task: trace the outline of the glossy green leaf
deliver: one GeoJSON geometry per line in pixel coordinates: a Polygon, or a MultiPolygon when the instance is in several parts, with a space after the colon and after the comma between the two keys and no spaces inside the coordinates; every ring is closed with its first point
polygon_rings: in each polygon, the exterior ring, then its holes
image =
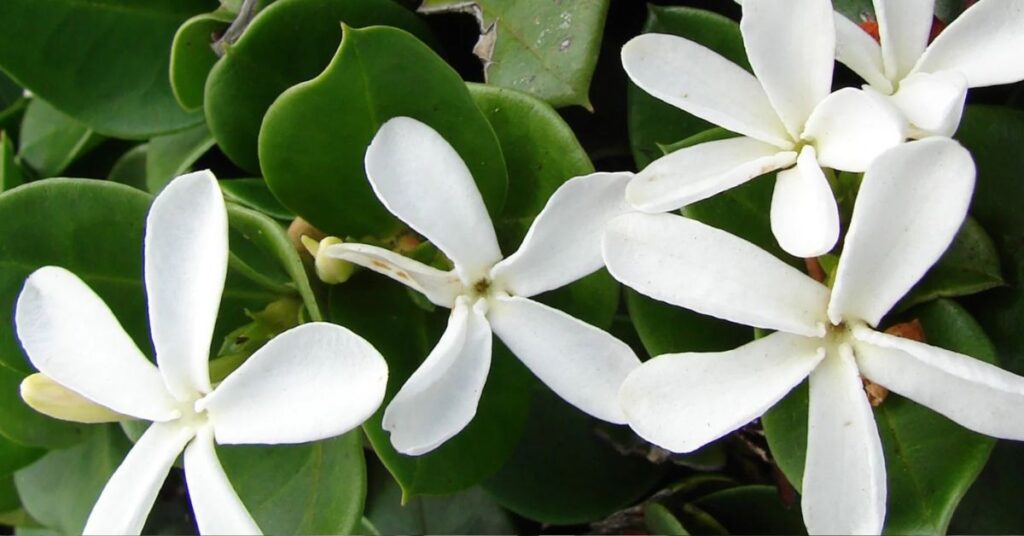
{"type": "MultiPolygon", "coordinates": [[[[888,501],[885,531],[891,534],[944,534],[961,498],[984,467],[996,440],[967,430],[937,413],[891,392],[883,403],[873,411],[882,442],[888,478],[888,501]]],[[[908,317],[920,319],[928,344],[967,354],[990,363],[997,362],[995,349],[975,320],[961,307],[951,300],[940,299],[912,309],[908,317]]],[[[802,481],[807,429],[807,391],[805,382],[765,415],[762,420],[771,451],[779,467],[798,490],[802,481]]]]}
{"type": "MultiPolygon", "coordinates": [[[[662,155],[659,146],[673,143],[709,129],[712,125],[677,108],[656,99],[630,83],[628,90],[628,118],[630,143],[637,166],[641,168],[662,155]]],[[[684,37],[709,48],[735,63],[749,69],[741,37],[737,23],[723,16],[708,11],[687,7],[668,7],[649,5],[649,14],[644,29],[644,33],[666,33],[684,37]]]]}
{"type": "MultiPolygon", "coordinates": [[[[0,478],[8,477],[16,471],[40,458],[46,451],[42,449],[31,447],[27,447],[11,441],[4,437],[0,437],[0,478]]],[[[0,511],[8,511],[6,510],[0,509],[0,511]]]]}
{"type": "Polygon", "coordinates": [[[579,105],[590,109],[589,88],[596,65],[609,4],[609,0],[593,0],[574,2],[553,2],[542,0],[522,0],[515,2],[496,0],[426,0],[418,7],[421,13],[470,12],[478,19],[482,34],[473,51],[484,63],[484,73],[487,83],[530,93],[556,106],[579,105]]]}
{"type": "Polygon", "coordinates": [[[50,177],[60,174],[76,159],[95,147],[102,139],[84,124],[61,112],[43,100],[36,98],[30,101],[22,120],[18,155],[22,162],[34,169],[39,176],[50,177]]]}
{"type": "Polygon", "coordinates": [[[24,178],[21,170],[18,166],[15,160],[16,153],[10,138],[5,131],[0,130],[0,194],[24,183],[24,178]]]}
{"type": "Polygon", "coordinates": [[[146,163],[147,190],[152,193],[158,193],[169,182],[174,178],[190,170],[193,164],[215,144],[208,128],[203,124],[192,128],[164,136],[152,138],[148,144],[146,163]]]}
{"type": "Polygon", "coordinates": [[[108,175],[109,180],[121,183],[143,191],[147,191],[146,163],[147,159],[148,144],[139,144],[128,150],[117,159],[111,169],[108,175]]]}
{"type": "MultiPolygon", "coordinates": [[[[264,116],[273,102],[288,88],[318,76],[330,62],[342,38],[342,23],[354,28],[380,24],[398,27],[424,35],[423,27],[415,15],[389,0],[281,0],[261,11],[237,41],[229,47],[226,54],[210,71],[205,88],[205,112],[210,129],[224,153],[236,163],[250,172],[258,173],[261,165],[257,152],[257,139],[264,116]]],[[[321,132],[315,126],[308,125],[310,134],[321,132]]]]}
{"type": "Polygon", "coordinates": [[[211,13],[200,14],[189,19],[179,27],[174,36],[171,49],[170,64],[170,82],[174,96],[181,107],[187,111],[196,111],[203,107],[204,91],[207,78],[218,58],[211,45],[227,28],[233,19],[233,15],[225,10],[219,10],[211,13]]]}
{"type": "Polygon", "coordinates": [[[669,536],[689,536],[690,534],[668,508],[659,503],[649,503],[644,509],[644,522],[649,534],[653,534],[669,536]]]}
{"type": "Polygon", "coordinates": [[[1024,443],[1013,441],[998,441],[986,466],[961,501],[949,526],[949,534],[1024,534],[1024,509],[1019,508],[1019,499],[1024,481],[1024,443]]]}
{"type": "Polygon", "coordinates": [[[264,445],[218,447],[218,452],[231,483],[264,533],[269,534],[348,534],[353,532],[361,519],[366,491],[366,469],[360,431],[356,430],[336,438],[307,444],[270,446],[264,445]]]}
{"type": "Polygon", "coordinates": [[[644,347],[650,356],[655,356],[668,353],[722,351],[730,350],[752,340],[754,332],[748,327],[731,323],[652,299],[628,288],[625,292],[629,315],[644,347]]]}
{"type": "Polygon", "coordinates": [[[714,492],[695,500],[693,504],[714,518],[733,535],[756,534],[778,534],[783,535],[806,534],[800,509],[798,504],[787,507],[780,498],[778,490],[774,486],[756,485],[748,485],[731,488],[714,492]]]}
{"type": "Polygon", "coordinates": [[[0,5],[0,67],[22,86],[101,134],[127,138],[141,138],[182,129],[197,124],[202,116],[184,112],[174,99],[168,79],[171,42],[176,29],[193,14],[209,10],[210,4],[204,0],[150,0],[144,3],[133,0],[105,0],[101,2],[85,2],[78,0],[4,0],[0,5]]]}
{"type": "Polygon", "coordinates": [[[226,199],[260,212],[278,220],[290,221],[294,219],[295,215],[282,205],[270,191],[263,179],[233,179],[220,181],[220,185],[226,199]]]}
{"type": "Polygon", "coordinates": [[[507,180],[505,163],[494,133],[456,72],[416,37],[395,28],[375,27],[361,30],[348,28],[337,55],[320,77],[287,90],[268,110],[260,136],[260,160],[268,185],[282,203],[325,233],[341,236],[382,235],[395,232],[400,224],[379,202],[366,179],[363,163],[365,149],[383,122],[398,115],[418,119],[438,131],[461,154],[473,176],[491,214],[499,214],[504,203],[507,180]],[[417,88],[413,99],[408,88],[417,88]]]}

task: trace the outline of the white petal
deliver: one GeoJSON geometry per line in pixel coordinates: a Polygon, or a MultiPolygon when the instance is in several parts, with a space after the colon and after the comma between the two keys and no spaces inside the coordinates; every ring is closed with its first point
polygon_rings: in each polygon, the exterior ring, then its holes
{"type": "Polygon", "coordinates": [[[795,168],[779,172],[776,179],[771,205],[770,219],[772,231],[782,249],[795,256],[805,258],[821,256],[831,250],[839,237],[839,219],[838,208],[830,185],[817,161],[813,146],[805,146],[801,152],[795,168]]]}
{"type": "Polygon", "coordinates": [[[762,84],[773,106],[793,139],[798,138],[811,112],[830,92],[835,58],[835,41],[834,18],[831,2],[820,0],[761,0],[743,5],[741,28],[744,43],[753,71],[762,84]]]}
{"type": "Polygon", "coordinates": [[[491,275],[493,280],[515,295],[527,297],[560,287],[577,280],[603,267],[600,246],[600,240],[605,225],[609,220],[631,210],[625,200],[625,189],[633,174],[628,173],[597,173],[569,180],[556,190],[531,226],[518,251],[495,266],[491,275]]]}
{"type": "Polygon", "coordinates": [[[490,218],[474,179],[461,157],[443,137],[429,126],[409,117],[396,117],[383,124],[368,148],[365,157],[366,172],[375,193],[389,211],[432,242],[454,262],[458,271],[466,278],[482,277],[502,257],[490,218]]]}
{"type": "Polygon", "coordinates": [[[382,427],[391,433],[391,442],[397,451],[410,455],[420,455],[435,449],[462,430],[474,418],[490,366],[492,338],[490,327],[481,307],[472,305],[464,298],[460,298],[452,312],[446,331],[426,359],[402,387],[385,410],[382,427]]]}
{"type": "Polygon", "coordinates": [[[225,205],[216,178],[208,170],[177,177],[156,198],[147,217],[145,241],[145,276],[151,331],[158,365],[169,390],[179,398],[184,399],[210,390],[208,363],[211,341],[226,275],[228,252],[228,226],[225,205]]]}
{"type": "Polygon", "coordinates": [[[792,146],[791,138],[773,108],[759,81],[747,71],[709,49],[681,37],[664,34],[644,34],[631,39],[623,48],[621,54],[623,67],[632,81],[644,91],[665,102],[726,129],[784,148],[792,146]]]}
{"type": "Polygon", "coordinates": [[[810,375],[810,392],[807,455],[802,485],[802,512],[809,534],[880,534],[884,523],[886,503],[886,477],[883,453],[874,418],[849,346],[844,344],[829,350],[829,354],[810,375]]]}
{"type": "Polygon", "coordinates": [[[79,278],[61,267],[48,266],[39,269],[29,276],[17,302],[15,320],[18,337],[30,360],[37,369],[61,385],[118,413],[155,421],[169,420],[177,415],[176,402],[167,390],[158,369],[144,356],[104,302],[79,278]]]}
{"type": "Polygon", "coordinates": [[[935,0],[873,0],[878,23],[885,73],[890,80],[900,80],[910,72],[926,48],[932,27],[935,0]]]}
{"type": "Polygon", "coordinates": [[[686,353],[662,355],[646,362],[628,377],[620,393],[620,399],[630,425],[642,438],[674,452],[689,452],[719,438],[759,417],[807,377],[824,355],[821,339],[776,332],[731,351],[718,353],[686,353]]]}
{"type": "Polygon", "coordinates": [[[614,220],[608,226],[603,242],[603,254],[609,270],[616,279],[650,297],[705,314],[751,326],[810,336],[823,336],[828,292],[827,288],[754,245],[730,234],[693,220],[674,215],[627,214],[614,220]]]}
{"type": "Polygon", "coordinates": [[[807,123],[804,138],[812,142],[817,150],[818,160],[822,166],[846,171],[863,172],[879,154],[903,142],[907,136],[906,120],[897,108],[880,95],[872,91],[844,88],[830,95],[817,107],[807,123]]]}
{"type": "Polygon", "coordinates": [[[84,534],[140,534],[156,498],[175,460],[195,433],[193,429],[172,423],[153,423],[132,448],[105,486],[91,512],[84,529],[84,534]]]}
{"type": "Polygon", "coordinates": [[[918,72],[933,73],[945,70],[959,71],[967,78],[969,87],[980,87],[1011,83],[1024,79],[1024,20],[1024,4],[1018,0],[981,0],[964,12],[937,37],[924,53],[914,70],[918,72]]]}
{"type": "Polygon", "coordinates": [[[356,264],[387,276],[425,295],[432,302],[443,307],[452,308],[456,297],[464,291],[463,286],[455,271],[445,272],[399,254],[379,247],[362,244],[346,243],[329,246],[323,251],[324,255],[356,264]]]}
{"type": "Polygon", "coordinates": [[[188,492],[200,534],[236,534],[257,535],[262,533],[230,483],[216,454],[211,428],[207,426],[199,430],[194,440],[184,450],[184,467],[188,492]]]}
{"type": "Polygon", "coordinates": [[[840,13],[835,13],[834,18],[836,34],[836,59],[851,69],[873,87],[884,94],[891,94],[893,90],[892,82],[885,76],[881,48],[878,42],[855,23],[840,13]]]}
{"type": "Polygon", "coordinates": [[[857,362],[863,375],[872,381],[933,410],[978,433],[1005,439],[1024,440],[1024,421],[1021,417],[1021,409],[1024,405],[1024,378],[974,358],[918,342],[889,335],[863,327],[853,332],[859,341],[855,347],[857,362]]]}
{"type": "Polygon", "coordinates": [[[899,90],[891,97],[892,101],[903,113],[912,126],[926,135],[952,136],[958,127],[964,107],[967,93],[967,79],[957,71],[942,71],[934,74],[914,73],[902,80],[899,90]]]}
{"type": "Polygon", "coordinates": [[[791,151],[782,151],[777,147],[746,136],[704,143],[675,151],[652,162],[631,181],[626,190],[626,198],[632,206],[645,212],[656,213],[676,210],[688,204],[702,200],[739,185],[753,178],[791,165],[795,162],[797,154],[791,151]]]}
{"type": "Polygon", "coordinates": [[[550,389],[572,405],[597,418],[617,424],[625,424],[625,417],[618,402],[618,392],[627,375],[641,363],[629,346],[602,330],[594,327],[563,312],[525,298],[509,297],[493,301],[488,317],[493,330],[516,356],[550,389]]]}
{"type": "Polygon", "coordinates": [[[197,409],[206,409],[213,423],[217,442],[224,444],[251,443],[271,444],[308,442],[340,435],[358,426],[375,412],[382,402],[386,387],[388,371],[383,357],[365,340],[342,326],[319,322],[300,325],[277,336],[251,356],[242,366],[232,373],[209,395],[196,404],[197,409]]]}
{"type": "Polygon", "coordinates": [[[974,186],[975,170],[970,154],[956,142],[945,138],[931,138],[903,145],[880,156],[864,176],[838,267],[828,315],[834,323],[844,320],[862,320],[874,326],[940,257],[952,241],[965,218],[974,186]]]}

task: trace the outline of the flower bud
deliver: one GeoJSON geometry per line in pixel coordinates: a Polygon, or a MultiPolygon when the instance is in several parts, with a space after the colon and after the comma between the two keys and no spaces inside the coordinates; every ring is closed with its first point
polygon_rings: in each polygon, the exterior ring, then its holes
{"type": "Polygon", "coordinates": [[[332,258],[322,254],[326,247],[344,243],[340,238],[329,236],[318,241],[308,236],[304,235],[300,238],[307,251],[314,257],[316,272],[319,278],[326,283],[331,284],[343,283],[349,279],[354,271],[355,267],[352,263],[332,258]]]}
{"type": "Polygon", "coordinates": [[[42,373],[36,373],[25,378],[22,382],[20,388],[21,397],[27,405],[42,414],[61,420],[85,423],[103,423],[124,421],[133,418],[115,412],[84,397],[73,391],[68,389],[42,373]]]}

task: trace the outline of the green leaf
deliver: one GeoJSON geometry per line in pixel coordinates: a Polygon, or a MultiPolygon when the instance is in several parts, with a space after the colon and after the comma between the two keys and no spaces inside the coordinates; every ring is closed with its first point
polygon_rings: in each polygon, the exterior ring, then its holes
{"type": "Polygon", "coordinates": [[[740,346],[753,339],[753,331],[748,327],[724,321],[659,301],[627,288],[625,292],[629,315],[644,347],[652,357],[668,353],[726,351],[740,346]]]}
{"type": "Polygon", "coordinates": [[[1024,482],[1024,443],[1013,441],[998,441],[985,468],[963,498],[949,526],[949,534],[1024,534],[1024,509],[1018,508],[1024,482]]]}
{"type": "Polygon", "coordinates": [[[37,97],[30,101],[22,121],[20,135],[19,158],[43,177],[52,177],[60,174],[76,159],[95,147],[103,139],[91,131],[86,125],[59,111],[46,102],[37,97]]]}
{"type": "Polygon", "coordinates": [[[733,535],[754,534],[779,534],[783,535],[806,534],[800,509],[798,504],[788,507],[780,499],[778,490],[774,486],[758,485],[749,485],[731,488],[714,492],[693,501],[694,505],[711,516],[733,535]]]}
{"type": "Polygon", "coordinates": [[[120,156],[113,165],[108,175],[109,180],[121,183],[132,187],[142,191],[148,191],[147,186],[146,167],[148,144],[141,144],[133,147],[120,156]]]}
{"type": "MultiPolygon", "coordinates": [[[[4,437],[0,437],[0,478],[9,477],[17,470],[33,462],[47,452],[43,449],[28,447],[12,442],[4,437]]],[[[0,508],[0,512],[8,511],[0,508]]]]}
{"type": "Polygon", "coordinates": [[[190,170],[193,164],[214,145],[214,141],[208,129],[203,123],[192,128],[164,136],[152,138],[148,144],[148,149],[146,155],[146,178],[147,190],[152,193],[157,193],[174,178],[190,170]]]}
{"type": "Polygon", "coordinates": [[[37,521],[60,534],[69,535],[81,534],[88,516],[107,481],[122,461],[130,446],[130,442],[116,426],[110,425],[91,426],[87,440],[71,448],[52,451],[33,464],[15,473],[15,483],[24,508],[37,521]]]}
{"type": "Polygon", "coordinates": [[[4,131],[0,130],[0,194],[24,183],[24,178],[20,169],[15,161],[15,153],[13,145],[10,138],[4,131]]]}
{"type": "Polygon", "coordinates": [[[0,5],[0,67],[21,85],[99,133],[110,136],[136,139],[187,128],[200,122],[201,115],[184,113],[174,99],[168,79],[170,48],[174,32],[191,15],[210,9],[206,0],[150,0],[143,3],[133,0],[105,0],[101,2],[84,2],[80,0],[4,0],[0,5]]]}
{"type": "MultiPolygon", "coordinates": [[[[885,530],[891,534],[944,534],[959,501],[983,468],[995,443],[994,439],[970,431],[934,412],[891,392],[881,405],[873,410],[882,442],[888,478],[888,503],[885,530]]],[[[967,312],[953,301],[940,299],[910,310],[909,317],[920,319],[928,344],[969,355],[990,363],[997,362],[995,350],[981,328],[967,312]]],[[[798,490],[801,486],[806,448],[807,422],[807,390],[805,382],[765,415],[762,420],[771,450],[779,467],[798,490]]]]}
{"type": "Polygon", "coordinates": [[[669,509],[659,503],[649,503],[644,510],[644,523],[649,534],[653,534],[669,536],[689,536],[690,534],[683,526],[679,520],[673,515],[669,509]]]}
{"type": "MultiPolygon", "coordinates": [[[[690,137],[714,126],[677,108],[656,99],[631,83],[628,88],[628,121],[630,142],[637,168],[641,168],[663,155],[658,145],[666,145],[690,137]]],[[[735,63],[749,69],[738,24],[723,16],[708,11],[686,7],[664,7],[649,4],[649,14],[644,29],[644,33],[666,33],[684,37],[709,48],[735,63]]]]}
{"type": "Polygon", "coordinates": [[[369,341],[383,354],[389,365],[388,392],[380,410],[363,426],[375,452],[401,486],[405,497],[426,494],[445,494],[469,488],[495,473],[510,456],[518,441],[528,413],[530,396],[528,371],[495,338],[491,367],[476,416],[464,430],[437,449],[421,456],[408,456],[397,453],[391,445],[389,435],[380,427],[383,410],[397,391],[426,357],[437,341],[450,313],[445,308],[430,315],[412,302],[403,287],[376,274],[361,272],[344,284],[331,286],[329,297],[329,319],[352,330],[369,341]]]}
{"type": "Polygon", "coordinates": [[[209,13],[200,14],[189,19],[179,27],[174,36],[171,49],[170,64],[170,82],[174,96],[181,107],[186,111],[196,111],[202,108],[206,81],[211,70],[219,58],[211,46],[216,36],[222,35],[234,18],[232,14],[223,9],[209,13]]]}
{"type": "Polygon", "coordinates": [[[220,181],[220,185],[226,199],[260,212],[278,220],[290,221],[294,219],[295,215],[282,205],[270,191],[263,179],[232,179],[220,181]]]}
{"type": "Polygon", "coordinates": [[[571,2],[553,2],[542,0],[522,0],[515,2],[496,0],[425,0],[419,8],[421,13],[466,12],[474,14],[480,25],[481,35],[473,51],[484,63],[484,73],[487,83],[526,92],[557,106],[580,105],[590,110],[589,87],[596,66],[609,0],[594,0],[571,2]]]}
{"type": "MultiPolygon", "coordinates": [[[[330,62],[342,37],[341,25],[360,27],[380,24],[400,27],[424,36],[423,27],[415,15],[389,0],[280,0],[261,11],[237,41],[229,47],[225,55],[210,71],[205,88],[205,113],[211,130],[223,152],[236,163],[250,172],[259,173],[261,164],[257,152],[257,139],[264,116],[273,102],[288,88],[317,76],[330,62]]],[[[309,134],[318,134],[316,127],[310,124],[309,134]]],[[[343,121],[338,127],[348,126],[343,121]]]]}
{"type": "Polygon", "coordinates": [[[360,522],[366,493],[366,471],[360,431],[356,430],[340,437],[308,444],[271,446],[263,445],[218,447],[218,452],[230,481],[263,532],[267,534],[348,534],[353,532],[360,522]]]}
{"type": "Polygon", "coordinates": [[[495,134],[474,102],[458,74],[425,45],[409,34],[393,28],[374,27],[361,30],[347,29],[337,55],[321,76],[287,90],[268,110],[260,137],[260,159],[268,185],[281,202],[320,230],[340,237],[393,234],[400,225],[373,194],[363,168],[364,151],[382,123],[392,117],[409,116],[428,124],[446,138],[466,162],[492,216],[500,213],[507,185],[506,167],[495,134]],[[408,88],[417,88],[412,96],[408,88]]]}

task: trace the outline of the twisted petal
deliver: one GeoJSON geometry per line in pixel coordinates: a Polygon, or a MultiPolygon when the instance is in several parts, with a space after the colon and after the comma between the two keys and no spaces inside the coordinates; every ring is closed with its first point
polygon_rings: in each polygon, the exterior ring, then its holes
{"type": "Polygon", "coordinates": [[[777,176],[770,210],[771,226],[774,235],[783,249],[794,256],[807,258],[819,256],[831,250],[839,237],[839,219],[838,208],[830,185],[817,161],[814,148],[806,145],[801,152],[795,168],[779,172],[777,176]]]}
{"type": "Polygon", "coordinates": [[[863,172],[879,154],[903,142],[907,136],[906,120],[897,108],[872,90],[859,90],[851,88],[844,88],[830,95],[816,108],[808,121],[804,136],[813,143],[817,151],[817,158],[822,166],[846,171],[863,172]]]}
{"type": "Polygon", "coordinates": [[[48,266],[39,269],[29,276],[17,301],[15,320],[18,337],[32,364],[40,371],[61,385],[89,399],[118,413],[152,421],[168,420],[176,416],[176,402],[164,386],[164,382],[157,368],[144,356],[104,302],[79,278],[61,267],[48,266]]]}
{"type": "Polygon", "coordinates": [[[797,139],[812,111],[830,92],[835,55],[834,17],[831,2],[819,0],[760,0],[744,4],[741,26],[744,43],[752,68],[773,106],[793,139],[797,139]]]}
{"type": "Polygon", "coordinates": [[[880,45],[871,36],[852,21],[840,13],[835,13],[834,18],[836,34],[836,57],[839,62],[844,64],[856,73],[875,89],[884,94],[891,94],[894,89],[892,83],[885,75],[880,45]]]}
{"type": "Polygon", "coordinates": [[[603,331],[558,310],[525,298],[509,297],[496,300],[488,314],[488,318],[494,331],[515,355],[542,381],[558,395],[581,410],[597,418],[618,424],[626,423],[618,401],[618,392],[627,375],[641,363],[629,346],[603,331]]]}
{"type": "Polygon", "coordinates": [[[632,81],[643,90],[656,98],[724,128],[784,148],[791,148],[792,140],[773,108],[760,82],[745,70],[707,48],[683,38],[664,34],[644,34],[631,39],[621,50],[622,65],[632,81]]]}
{"type": "Polygon", "coordinates": [[[609,270],[616,279],[650,297],[712,316],[752,326],[814,337],[823,335],[828,292],[827,288],[752,244],[725,232],[696,221],[673,215],[628,214],[612,221],[607,228],[603,243],[604,256],[609,270]]]}
{"type": "Polygon", "coordinates": [[[884,522],[886,502],[886,473],[881,444],[870,405],[866,397],[850,347],[844,344],[829,349],[829,354],[810,376],[809,421],[807,455],[802,486],[802,508],[805,523],[810,534],[880,534],[884,522]]]}
{"type": "Polygon", "coordinates": [[[1019,417],[1024,406],[1024,378],[971,357],[918,342],[889,335],[862,327],[853,332],[858,341],[855,347],[857,363],[866,378],[940,413],[968,429],[994,437],[1018,440],[1024,439],[1024,421],[1019,417]]]}
{"type": "Polygon", "coordinates": [[[1017,0],[980,0],[962,14],[936,38],[924,53],[915,67],[915,72],[934,73],[946,70],[957,70],[966,77],[971,88],[1012,83],[1024,79],[1024,30],[1024,4],[1017,0]]]}
{"type": "Polygon", "coordinates": [[[879,32],[886,77],[894,81],[900,80],[910,72],[926,48],[932,26],[935,0],[874,0],[875,11],[879,25],[879,32]]]}
{"type": "Polygon", "coordinates": [[[386,408],[383,419],[383,428],[391,433],[391,441],[396,450],[404,454],[419,455],[433,450],[462,430],[474,417],[490,366],[492,338],[490,327],[480,307],[473,307],[466,298],[460,298],[452,312],[446,331],[426,359],[402,387],[386,408]]]}
{"type": "Polygon", "coordinates": [[[690,452],[744,425],[760,416],[808,376],[824,355],[821,339],[777,332],[728,352],[671,354],[659,356],[645,363],[628,377],[620,393],[620,399],[630,425],[640,436],[662,447],[675,452],[690,452]]]}
{"type": "Polygon", "coordinates": [[[603,267],[600,248],[600,241],[606,222],[631,210],[625,199],[625,189],[633,174],[627,173],[596,173],[569,180],[556,190],[531,226],[518,251],[496,265],[492,273],[492,279],[499,281],[513,294],[527,297],[560,287],[577,280],[603,267]]]}
{"type": "Polygon", "coordinates": [[[158,364],[168,389],[180,399],[209,391],[208,357],[226,275],[228,254],[228,226],[225,205],[216,178],[208,170],[177,177],[156,198],[147,217],[145,244],[145,276],[151,332],[158,364]]]}
{"type": "Polygon", "coordinates": [[[452,260],[461,274],[470,279],[485,274],[502,257],[491,221],[482,198],[469,170],[457,152],[439,133],[419,121],[406,117],[396,117],[384,123],[367,149],[365,163],[367,175],[377,196],[389,211],[432,242],[452,260]]]}
{"type": "Polygon", "coordinates": [[[330,246],[325,249],[323,254],[330,257],[359,265],[387,276],[425,295],[431,302],[444,307],[450,308],[454,305],[456,297],[463,292],[463,286],[455,271],[445,272],[404,256],[379,247],[362,244],[345,243],[330,246]]]}
{"type": "Polygon", "coordinates": [[[193,429],[172,423],[153,423],[134,446],[106,484],[91,512],[84,529],[84,534],[140,534],[161,487],[174,461],[195,433],[193,429]]]}
{"type": "Polygon", "coordinates": [[[833,323],[859,318],[874,327],[896,302],[917,282],[948,247],[964,220],[973,190],[975,170],[970,154],[956,142],[945,138],[931,138],[903,145],[880,156],[864,176],[838,267],[828,314],[833,323]]]}
{"type": "Polygon", "coordinates": [[[942,71],[934,74],[922,73],[914,73],[902,80],[899,90],[892,96],[892,101],[903,113],[909,122],[924,135],[953,136],[960,122],[967,93],[967,79],[957,71],[942,71]]]}
{"type": "Polygon", "coordinates": [[[626,190],[626,198],[632,206],[641,211],[655,213],[675,210],[737,186],[753,178],[791,165],[795,162],[797,154],[791,151],[780,151],[778,147],[746,136],[704,143],[675,151],[652,162],[629,183],[626,190]]]}
{"type": "Polygon", "coordinates": [[[230,483],[216,454],[211,427],[207,426],[199,430],[194,440],[184,450],[184,467],[188,492],[200,534],[212,534],[257,535],[262,533],[230,483]]]}
{"type": "Polygon", "coordinates": [[[360,425],[376,411],[384,397],[388,372],[384,359],[368,342],[345,328],[334,324],[320,322],[301,325],[275,337],[226,378],[211,394],[197,403],[196,408],[207,410],[212,420],[217,441],[225,444],[248,443],[278,444],[314,441],[342,434],[360,425]]]}

